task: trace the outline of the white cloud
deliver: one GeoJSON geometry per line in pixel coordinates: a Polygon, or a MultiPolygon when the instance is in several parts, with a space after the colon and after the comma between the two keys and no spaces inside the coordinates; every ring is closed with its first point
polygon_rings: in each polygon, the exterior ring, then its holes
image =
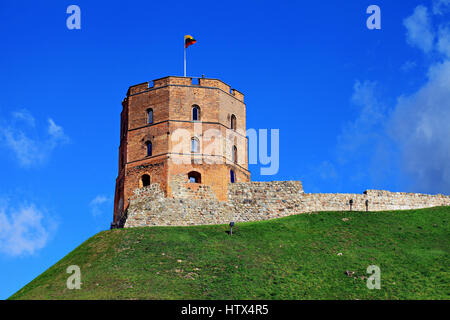
{"type": "Polygon", "coordinates": [[[91,213],[95,216],[97,216],[103,213],[103,209],[102,211],[104,205],[109,203],[112,200],[108,197],[103,195],[97,195],[89,204],[89,205],[91,209],[91,213]]]}
{"type": "Polygon", "coordinates": [[[23,131],[17,130],[10,128],[2,128],[1,131],[2,139],[6,145],[8,147],[13,151],[19,162],[22,166],[28,167],[38,163],[42,163],[45,159],[45,155],[39,148],[37,142],[27,136],[23,131]]]}
{"type": "Polygon", "coordinates": [[[410,60],[406,61],[401,67],[401,70],[405,72],[408,72],[415,68],[417,65],[418,64],[414,61],[411,61],[410,60]]]}
{"type": "Polygon", "coordinates": [[[41,249],[47,244],[52,233],[56,228],[56,223],[45,218],[42,212],[37,209],[33,204],[29,206],[25,206],[17,210],[11,210],[10,214],[6,214],[4,205],[0,210],[0,252],[13,256],[28,254],[32,254],[41,249]]]}
{"type": "MultiPolygon", "coordinates": [[[[402,95],[388,108],[383,99],[383,95],[374,81],[355,82],[351,102],[360,109],[353,120],[344,125],[337,144],[338,162],[337,172],[346,165],[355,176],[361,176],[364,184],[370,183],[380,185],[388,184],[405,191],[450,194],[450,29],[448,24],[437,25],[437,36],[432,31],[432,22],[425,6],[419,6],[414,9],[414,14],[403,21],[407,31],[407,40],[410,44],[421,48],[430,62],[428,73],[422,86],[414,92],[402,95]],[[427,55],[432,51],[443,55],[427,55]]],[[[404,64],[405,71],[414,65],[408,62],[404,64]]]]}
{"type": "Polygon", "coordinates": [[[441,26],[439,29],[438,35],[437,50],[448,58],[450,59],[450,27],[448,26],[441,26]]]}
{"type": "Polygon", "coordinates": [[[43,137],[36,135],[33,129],[35,125],[35,121],[31,114],[25,110],[12,112],[12,118],[23,120],[23,124],[16,121],[4,121],[0,128],[0,142],[12,151],[21,166],[26,167],[31,167],[37,165],[42,165],[49,157],[55,148],[68,142],[69,138],[65,134],[62,127],[57,125],[50,117],[48,120],[48,125],[47,132],[43,137]]]}
{"type": "MultiPolygon", "coordinates": [[[[420,89],[412,94],[400,96],[392,111],[387,109],[379,101],[375,83],[368,81],[362,83],[356,81],[352,101],[361,109],[355,120],[343,127],[342,133],[338,138],[337,151],[342,165],[349,162],[354,166],[355,175],[362,174],[361,170],[376,172],[378,179],[394,168],[390,167],[395,163],[398,167],[401,181],[400,187],[417,192],[438,193],[450,194],[450,60],[433,64],[429,69],[427,80],[420,89]],[[362,162],[366,165],[360,170],[356,165],[362,162]]],[[[369,172],[362,176],[370,176],[369,172]]]]}
{"type": "Polygon", "coordinates": [[[431,21],[427,8],[422,5],[418,5],[415,9],[412,15],[404,19],[403,23],[407,30],[407,42],[412,46],[422,49],[425,53],[429,53],[433,48],[435,36],[432,30],[431,21]]]}
{"type": "MultiPolygon", "coordinates": [[[[414,184],[414,189],[429,192],[437,192],[450,193],[450,59],[450,30],[449,25],[438,25],[437,37],[431,32],[431,20],[426,8],[422,6],[417,6],[413,15],[403,21],[408,31],[408,42],[417,46],[427,53],[431,50],[435,50],[443,55],[444,60],[440,62],[433,62],[429,68],[427,80],[418,91],[410,95],[400,97],[389,122],[389,132],[393,140],[397,143],[402,154],[402,162],[404,166],[404,170],[414,184]]],[[[433,2],[433,14],[443,14],[450,10],[450,0],[438,0],[433,2]]]]}
{"type": "Polygon", "coordinates": [[[360,81],[356,81],[353,88],[353,93],[350,101],[358,108],[358,115],[355,120],[349,122],[343,127],[342,132],[338,137],[338,144],[337,148],[340,164],[346,163],[349,157],[362,156],[367,153],[367,146],[375,143],[379,136],[378,129],[385,118],[385,113],[386,107],[379,100],[376,96],[376,92],[377,83],[370,81],[366,81],[362,83],[360,81]]]}
{"type": "Polygon", "coordinates": [[[398,144],[402,154],[404,169],[415,183],[414,188],[428,192],[437,192],[450,193],[450,60],[430,66],[428,76],[428,81],[415,93],[409,96],[400,97],[389,122],[390,135],[398,144]]]}
{"type": "Polygon", "coordinates": [[[55,139],[55,141],[67,141],[68,138],[67,137],[64,133],[63,128],[60,126],[56,125],[53,119],[49,118],[48,121],[49,125],[48,127],[48,131],[49,135],[55,139]]]}
{"type": "Polygon", "coordinates": [[[28,110],[24,109],[22,110],[16,111],[12,113],[12,116],[14,119],[21,120],[28,124],[29,126],[34,127],[35,125],[35,118],[30,114],[28,110]]]}
{"type": "Polygon", "coordinates": [[[340,164],[351,163],[354,167],[355,175],[361,174],[361,170],[377,172],[374,176],[368,172],[362,176],[373,176],[374,181],[393,170],[392,165],[399,165],[400,187],[417,192],[440,193],[450,194],[450,60],[433,64],[429,69],[427,80],[420,89],[412,94],[401,96],[393,108],[389,109],[379,101],[376,83],[368,81],[355,83],[352,101],[360,110],[354,121],[344,126],[338,140],[337,150],[340,164]],[[365,166],[360,170],[356,165],[364,162],[365,166]]]}
{"type": "Polygon", "coordinates": [[[439,15],[441,15],[449,11],[450,11],[450,0],[434,0],[433,2],[432,9],[433,13],[439,15]]]}
{"type": "Polygon", "coordinates": [[[336,179],[338,175],[337,174],[334,164],[329,161],[322,161],[316,170],[317,170],[316,174],[323,180],[325,180],[336,179]]]}

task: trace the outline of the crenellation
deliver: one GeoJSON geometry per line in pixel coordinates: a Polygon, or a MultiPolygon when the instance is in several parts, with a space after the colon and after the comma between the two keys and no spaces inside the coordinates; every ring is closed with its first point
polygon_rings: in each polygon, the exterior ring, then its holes
{"type": "Polygon", "coordinates": [[[138,93],[143,92],[149,89],[149,82],[146,82],[132,86],[128,89],[127,96],[129,96],[134,95],[138,93]]]}
{"type": "Polygon", "coordinates": [[[153,81],[153,88],[156,88],[168,85],[182,85],[191,86],[192,84],[192,78],[188,77],[174,76],[168,76],[166,77],[161,78],[154,80],[153,81]]]}
{"type": "Polygon", "coordinates": [[[235,89],[231,89],[231,93],[234,97],[243,102],[244,100],[244,94],[235,89]]]}
{"type": "Polygon", "coordinates": [[[202,78],[200,78],[199,81],[199,86],[208,87],[218,88],[222,90],[227,93],[231,93],[230,92],[231,87],[222,81],[218,79],[202,78]]]}

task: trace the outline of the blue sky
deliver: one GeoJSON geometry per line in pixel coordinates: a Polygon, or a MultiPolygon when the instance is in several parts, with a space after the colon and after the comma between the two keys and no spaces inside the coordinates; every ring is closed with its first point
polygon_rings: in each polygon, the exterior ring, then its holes
{"type": "Polygon", "coordinates": [[[306,192],[363,192],[366,188],[450,194],[450,0],[422,1],[333,1],[321,2],[291,1],[198,1],[194,2],[176,1],[167,4],[163,1],[77,1],[72,2],[60,1],[40,1],[0,2],[0,25],[2,44],[0,52],[0,203],[0,270],[3,276],[0,287],[0,299],[8,297],[95,233],[110,228],[115,180],[117,173],[121,102],[129,86],[168,75],[183,75],[183,36],[190,33],[199,41],[188,49],[188,75],[219,78],[245,94],[248,128],[280,129],[280,168],[275,176],[259,176],[260,165],[250,165],[253,180],[302,180],[306,192]],[[66,9],[71,3],[81,7],[81,30],[68,30],[66,9]],[[366,7],[376,3],[381,9],[381,30],[368,30],[366,7]]]}

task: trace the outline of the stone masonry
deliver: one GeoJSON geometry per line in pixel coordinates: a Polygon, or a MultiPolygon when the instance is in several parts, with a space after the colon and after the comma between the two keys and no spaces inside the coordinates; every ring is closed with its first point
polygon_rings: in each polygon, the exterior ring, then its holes
{"type": "Polygon", "coordinates": [[[304,193],[300,181],[242,182],[228,184],[228,193],[226,201],[219,201],[208,185],[189,183],[183,175],[178,175],[171,181],[173,194],[173,198],[167,198],[157,183],[135,190],[126,213],[127,218],[124,227],[153,226],[182,226],[212,224],[226,224],[231,221],[240,222],[265,220],[303,213],[323,211],[348,211],[352,201],[352,211],[375,211],[413,209],[450,205],[450,196],[442,195],[433,195],[375,190],[368,190],[361,194],[304,193]]]}

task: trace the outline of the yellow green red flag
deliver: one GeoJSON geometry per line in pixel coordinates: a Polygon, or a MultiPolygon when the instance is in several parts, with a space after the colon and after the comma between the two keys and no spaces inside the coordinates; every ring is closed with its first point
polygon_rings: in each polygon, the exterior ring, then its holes
{"type": "Polygon", "coordinates": [[[196,41],[191,35],[185,35],[185,48],[186,48],[191,45],[197,42],[196,41]]]}

